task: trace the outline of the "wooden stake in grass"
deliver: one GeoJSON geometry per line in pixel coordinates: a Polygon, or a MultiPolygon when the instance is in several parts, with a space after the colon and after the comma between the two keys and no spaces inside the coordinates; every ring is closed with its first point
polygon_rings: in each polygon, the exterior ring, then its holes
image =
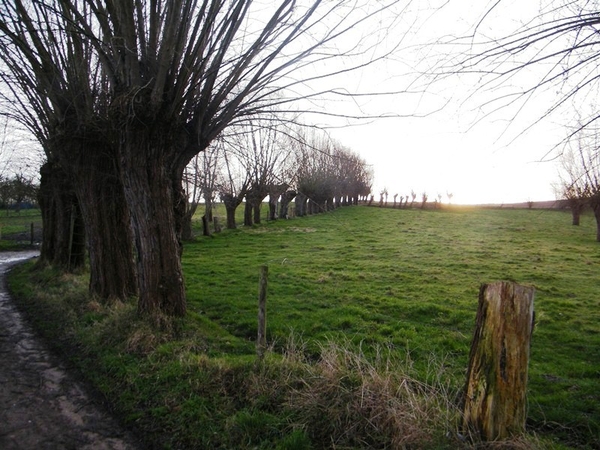
{"type": "Polygon", "coordinates": [[[268,266],[264,265],[260,267],[259,288],[258,315],[258,325],[257,348],[257,352],[259,359],[263,358],[266,347],[266,304],[267,294],[268,272],[268,266]]]}
{"type": "Polygon", "coordinates": [[[467,377],[463,424],[465,431],[478,434],[482,439],[489,441],[501,439],[524,431],[526,416],[526,393],[531,336],[533,329],[534,311],[533,306],[534,288],[505,282],[482,285],[479,295],[479,305],[474,336],[470,353],[467,377]]]}

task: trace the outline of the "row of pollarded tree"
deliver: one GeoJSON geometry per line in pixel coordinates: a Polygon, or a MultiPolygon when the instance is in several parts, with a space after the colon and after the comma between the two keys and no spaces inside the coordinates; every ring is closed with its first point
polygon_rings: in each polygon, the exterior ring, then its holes
{"type": "MultiPolygon", "coordinates": [[[[392,208],[397,208],[401,209],[412,208],[416,201],[417,197],[417,193],[413,190],[405,196],[401,195],[398,201],[399,194],[394,194],[392,208]]],[[[380,207],[389,207],[388,198],[389,194],[387,188],[384,188],[380,193],[380,199],[378,205],[380,207]]],[[[426,191],[421,194],[420,202],[418,204],[421,209],[425,209],[429,196],[426,191]]],[[[437,209],[442,205],[442,194],[438,193],[433,202],[433,207],[437,209]]],[[[447,192],[448,204],[452,202],[453,195],[452,193],[447,192]]],[[[373,205],[374,199],[374,195],[371,195],[368,204],[369,206],[373,205]]]]}
{"type": "Polygon", "coordinates": [[[577,139],[569,143],[569,147],[560,156],[560,181],[556,187],[558,197],[565,199],[572,213],[572,224],[578,226],[580,222],[580,217],[585,207],[589,206],[594,214],[597,227],[596,240],[600,242],[600,155],[599,151],[600,137],[595,127],[590,126],[579,132],[577,139]]]}
{"type": "Polygon", "coordinates": [[[256,123],[251,125],[230,130],[229,134],[221,137],[207,152],[199,156],[195,166],[191,167],[188,176],[188,190],[197,202],[202,195],[205,203],[205,215],[210,223],[213,202],[218,194],[225,207],[227,216],[227,228],[236,228],[235,214],[238,207],[244,204],[244,226],[250,226],[261,221],[261,208],[265,198],[269,197],[269,219],[274,220],[280,217],[288,217],[290,204],[295,199],[295,215],[300,216],[331,210],[343,205],[357,204],[360,196],[365,196],[371,191],[373,173],[363,159],[325,134],[314,131],[308,134],[298,129],[289,129],[281,124],[277,126],[272,124],[256,123]]]}
{"type": "MultiPolygon", "coordinates": [[[[72,260],[85,248],[89,249],[90,292],[100,299],[124,299],[137,295],[140,314],[185,315],[186,303],[181,258],[181,245],[187,201],[183,187],[183,175],[187,165],[233,123],[240,124],[271,113],[275,107],[298,113],[309,110],[318,114],[314,100],[335,97],[345,89],[323,88],[321,82],[380,61],[396,49],[393,39],[402,40],[402,34],[385,33],[403,22],[397,20],[403,3],[396,0],[329,3],[313,0],[300,4],[293,0],[260,4],[247,0],[233,2],[181,0],[0,0],[0,48],[3,112],[26,126],[38,139],[47,159],[41,170],[40,199],[44,228],[41,262],[70,269],[84,263],[84,259],[72,260]],[[337,68],[328,63],[341,59],[345,61],[337,68]],[[68,234],[74,227],[86,233],[68,234]]],[[[336,115],[334,103],[322,112],[336,115]]]]}

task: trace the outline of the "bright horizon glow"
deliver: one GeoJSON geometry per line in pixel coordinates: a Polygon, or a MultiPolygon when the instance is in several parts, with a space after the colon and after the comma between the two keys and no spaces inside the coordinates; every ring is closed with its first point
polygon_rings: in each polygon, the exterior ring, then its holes
{"type": "MultiPolygon", "coordinates": [[[[551,117],[540,120],[557,93],[541,91],[532,96],[521,110],[516,104],[490,114],[494,106],[485,103],[536,82],[544,75],[544,68],[533,67],[512,77],[510,86],[500,86],[490,92],[474,92],[476,84],[481,82],[481,76],[454,76],[444,82],[425,87],[421,96],[398,95],[393,98],[382,97],[365,100],[359,110],[374,114],[394,113],[408,117],[378,119],[367,125],[331,129],[329,133],[335,139],[359,154],[373,167],[374,179],[372,193],[377,201],[385,188],[388,192],[388,202],[394,195],[405,196],[414,190],[418,200],[425,191],[431,201],[441,193],[443,203],[448,203],[447,193],[453,193],[452,204],[505,204],[532,201],[551,201],[557,199],[552,185],[558,180],[558,164],[549,156],[565,136],[572,117],[551,117]],[[411,113],[418,114],[425,117],[410,117],[411,113]]],[[[409,69],[427,71],[426,66],[444,57],[443,51],[434,46],[422,51],[422,42],[434,42],[445,35],[464,36],[490,5],[486,2],[450,2],[439,12],[429,16],[407,43],[407,51],[401,54],[403,61],[386,61],[383,66],[371,67],[349,82],[369,91],[369,79],[380,90],[399,89],[410,80],[409,69]]],[[[507,0],[494,10],[494,17],[488,17],[477,32],[487,36],[508,33],[537,15],[537,5],[507,0]],[[491,25],[500,30],[490,30],[491,25]]]]}

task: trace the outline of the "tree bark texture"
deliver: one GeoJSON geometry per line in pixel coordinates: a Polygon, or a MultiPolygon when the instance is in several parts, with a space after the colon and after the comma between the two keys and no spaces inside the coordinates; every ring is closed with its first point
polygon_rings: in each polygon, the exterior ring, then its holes
{"type": "Polygon", "coordinates": [[[261,222],[261,216],[262,198],[260,201],[256,199],[253,202],[253,216],[254,214],[253,220],[255,224],[260,224],[261,222]]]}
{"type": "Polygon", "coordinates": [[[251,203],[247,198],[244,207],[244,226],[252,226],[253,224],[253,208],[251,203]]]}
{"type": "Polygon", "coordinates": [[[237,207],[230,207],[226,206],[226,225],[227,229],[236,229],[236,220],[235,216],[237,207]]]}
{"type": "Polygon", "coordinates": [[[300,192],[298,192],[295,201],[295,214],[297,217],[301,217],[305,215],[306,215],[307,196],[300,192]]]}
{"type": "Polygon", "coordinates": [[[228,229],[236,229],[236,224],[235,215],[237,207],[242,203],[243,195],[236,196],[232,194],[228,193],[221,193],[221,197],[224,204],[226,210],[227,220],[227,225],[226,225],[228,229]]]}
{"type": "Polygon", "coordinates": [[[596,230],[597,228],[596,239],[599,243],[600,241],[600,198],[592,198],[590,201],[590,205],[594,213],[595,218],[596,222],[596,230]]]}
{"type": "Polygon", "coordinates": [[[210,223],[208,218],[207,215],[203,215],[202,217],[203,231],[203,236],[211,236],[210,223]]]}
{"type": "Polygon", "coordinates": [[[289,212],[289,206],[291,202],[296,196],[296,191],[292,190],[289,190],[284,193],[281,197],[280,210],[280,217],[284,218],[288,218],[289,212]]]}
{"type": "Polygon", "coordinates": [[[41,178],[38,199],[42,215],[43,231],[42,243],[40,255],[40,262],[49,264],[67,271],[74,271],[84,266],[85,260],[85,233],[82,226],[82,221],[78,206],[78,202],[70,179],[66,171],[57,162],[47,162],[40,169],[41,178]]]}
{"type": "Polygon", "coordinates": [[[193,239],[192,224],[193,218],[196,212],[197,208],[197,203],[190,203],[188,199],[184,199],[185,205],[185,211],[182,218],[182,224],[181,239],[185,241],[191,240],[193,239]]]}
{"type": "Polygon", "coordinates": [[[274,221],[278,218],[277,214],[278,198],[276,197],[271,197],[270,195],[269,200],[269,219],[270,221],[274,221]]]}
{"type": "Polygon", "coordinates": [[[172,130],[150,132],[146,129],[128,130],[121,153],[121,158],[125,197],[129,208],[135,243],[139,296],[138,311],[142,314],[162,313],[173,316],[184,316],[186,311],[186,304],[183,273],[181,265],[181,222],[184,212],[181,199],[181,193],[174,178],[173,162],[167,150],[174,145],[168,138],[172,130]]]}
{"type": "Polygon", "coordinates": [[[576,198],[568,199],[568,203],[571,210],[572,216],[572,226],[580,226],[580,217],[583,210],[584,206],[583,200],[576,198]]]}
{"type": "Polygon", "coordinates": [[[506,282],[482,285],[479,295],[479,304],[473,341],[471,347],[465,392],[464,418],[463,425],[466,431],[477,435],[487,441],[501,439],[524,431],[526,416],[526,393],[531,336],[533,331],[534,315],[533,302],[535,289],[506,282]]]}
{"type": "Polygon", "coordinates": [[[104,300],[124,300],[137,294],[137,282],[133,254],[133,243],[129,213],[120,177],[116,150],[108,147],[94,148],[94,142],[87,142],[82,147],[80,155],[72,165],[75,182],[75,187],[83,215],[88,243],[90,268],[90,280],[89,287],[90,293],[104,300]]]}

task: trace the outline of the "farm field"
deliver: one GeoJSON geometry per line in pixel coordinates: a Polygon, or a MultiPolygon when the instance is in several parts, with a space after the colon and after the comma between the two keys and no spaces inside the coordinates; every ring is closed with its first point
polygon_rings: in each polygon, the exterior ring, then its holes
{"type": "Polygon", "coordinates": [[[508,280],[536,287],[536,324],[533,338],[530,368],[530,424],[537,429],[558,431],[565,427],[571,432],[599,439],[600,399],[600,244],[596,242],[593,216],[585,217],[580,227],[570,226],[570,213],[550,210],[404,210],[352,207],[321,216],[274,222],[251,229],[218,235],[186,245],[184,260],[190,309],[204,315],[238,337],[250,340],[256,336],[256,289],[260,264],[269,266],[268,339],[276,346],[285,343],[290,331],[313,343],[343,339],[362,346],[382,345],[406,352],[423,377],[427,375],[432,357],[443,362],[457,389],[463,381],[474,324],[479,286],[491,281],[508,280]]]}
{"type": "MultiPolygon", "coordinates": [[[[278,221],[202,237],[185,244],[183,260],[188,299],[188,317],[176,323],[155,322],[152,327],[135,318],[135,305],[104,307],[85,298],[86,276],[67,278],[46,272],[36,273],[24,268],[16,272],[11,283],[27,310],[61,350],[77,348],[74,361],[128,423],[140,429],[165,448],[335,448],[323,440],[327,435],[323,410],[316,421],[291,411],[286,394],[309,382],[289,382],[301,368],[294,366],[281,376],[281,359],[319,364],[331,343],[362,357],[352,360],[355,367],[365,360],[380,361],[383,354],[421,384],[443,390],[446,403],[459,403],[476,316],[479,286],[483,283],[506,280],[536,287],[536,320],[530,361],[528,430],[542,441],[537,448],[600,448],[600,244],[596,242],[593,216],[583,216],[581,227],[570,226],[570,213],[556,210],[465,209],[403,210],[361,206],[344,208],[322,215],[278,221]],[[258,276],[261,265],[268,265],[267,337],[271,350],[263,368],[256,372],[254,342],[256,338],[258,276]],[[25,285],[25,280],[43,286],[43,293],[25,285]],[[49,306],[41,313],[35,309],[40,301],[49,306]],[[317,432],[302,423],[316,423],[317,432]],[[229,440],[214,437],[226,433],[229,440]],[[260,389],[252,382],[262,379],[260,389]]],[[[366,448],[383,439],[372,437],[345,442],[345,448],[366,448]]],[[[456,443],[440,439],[435,446],[413,444],[411,448],[455,448],[456,443]]],[[[354,385],[354,378],[346,374],[339,386],[354,385]]],[[[447,417],[445,426],[456,426],[455,417],[447,417]]],[[[442,437],[448,430],[437,430],[442,437]]]]}
{"type": "Polygon", "coordinates": [[[31,223],[34,227],[34,243],[39,243],[41,239],[42,222],[41,221],[41,213],[39,209],[24,209],[20,211],[8,210],[0,210],[0,250],[5,250],[16,249],[30,246],[31,242],[31,223]]]}

